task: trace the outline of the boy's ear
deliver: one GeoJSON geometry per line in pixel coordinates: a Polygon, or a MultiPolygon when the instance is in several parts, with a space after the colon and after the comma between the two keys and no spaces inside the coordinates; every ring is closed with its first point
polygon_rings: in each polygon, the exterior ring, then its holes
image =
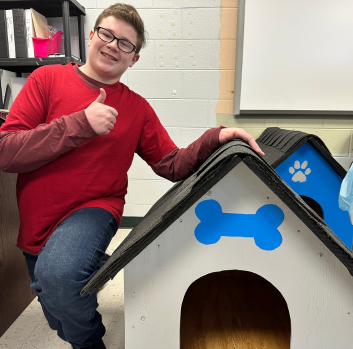
{"type": "Polygon", "coordinates": [[[89,39],[88,46],[90,46],[90,43],[93,37],[94,33],[94,32],[92,29],[89,34],[89,39]]]}
{"type": "Polygon", "coordinates": [[[133,58],[131,63],[130,63],[129,67],[131,67],[139,60],[140,56],[139,54],[135,54],[133,58]]]}

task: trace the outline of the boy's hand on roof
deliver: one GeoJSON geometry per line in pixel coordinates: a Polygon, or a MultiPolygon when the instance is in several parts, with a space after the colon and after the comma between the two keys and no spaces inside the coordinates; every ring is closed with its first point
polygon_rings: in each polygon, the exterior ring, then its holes
{"type": "Polygon", "coordinates": [[[109,134],[112,129],[113,129],[116,122],[116,117],[119,113],[113,108],[103,104],[106,98],[106,92],[102,87],[100,90],[100,94],[97,99],[90,104],[85,110],[86,116],[88,121],[95,132],[99,135],[105,135],[109,134]]]}
{"type": "Polygon", "coordinates": [[[233,140],[236,138],[240,138],[248,142],[251,147],[262,156],[266,155],[265,154],[260,148],[255,141],[253,137],[244,130],[240,128],[222,128],[219,134],[219,140],[222,145],[228,141],[233,140]]]}

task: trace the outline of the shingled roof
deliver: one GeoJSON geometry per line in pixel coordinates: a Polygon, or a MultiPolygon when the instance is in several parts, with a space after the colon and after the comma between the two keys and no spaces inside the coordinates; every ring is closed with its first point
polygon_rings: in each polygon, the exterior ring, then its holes
{"type": "Polygon", "coordinates": [[[308,142],[319,152],[338,174],[343,178],[346,174],[346,170],[335,160],[329,150],[323,142],[318,136],[299,131],[287,130],[276,127],[272,127],[265,130],[256,141],[265,153],[264,159],[274,168],[275,168],[298,149],[305,143],[308,142]]]}
{"type": "Polygon", "coordinates": [[[332,252],[345,266],[353,276],[353,254],[331,230],[323,220],[283,181],[270,165],[286,157],[287,151],[293,147],[299,147],[304,141],[309,140],[322,151],[330,153],[324,144],[315,136],[291,131],[285,134],[277,128],[270,131],[260,137],[260,143],[264,151],[268,152],[264,158],[260,157],[249,145],[240,140],[231,141],[221,147],[201,166],[199,170],[188,178],[176,184],[159,200],[153,206],[146,215],[117,248],[105,264],[82,290],[81,294],[87,293],[92,294],[98,291],[107,281],[111,279],[135,257],[163,232],[177,219],[229,172],[242,161],[291,209],[298,217],[332,252]],[[281,146],[275,148],[270,146],[276,142],[281,146]]]}

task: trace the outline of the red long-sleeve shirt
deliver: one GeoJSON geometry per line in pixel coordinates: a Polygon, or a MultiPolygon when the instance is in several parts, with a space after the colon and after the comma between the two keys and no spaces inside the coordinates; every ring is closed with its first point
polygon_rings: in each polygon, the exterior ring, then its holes
{"type": "Polygon", "coordinates": [[[124,198],[127,188],[127,172],[136,151],[153,169],[156,173],[173,181],[177,181],[193,173],[220,144],[218,138],[220,128],[206,131],[204,135],[185,149],[178,149],[168,135],[150,106],[143,98],[130,90],[121,82],[111,85],[105,85],[86,76],[73,63],[66,66],[48,66],[38,69],[32,73],[15,101],[7,118],[0,130],[0,168],[6,172],[18,172],[17,196],[21,222],[18,243],[20,249],[33,254],[38,254],[58,223],[75,210],[85,207],[100,207],[112,212],[119,224],[123,212],[124,198]],[[119,114],[114,128],[107,136],[99,136],[94,132],[87,119],[84,111],[98,96],[102,86],[108,95],[104,103],[117,109],[119,114]]]}

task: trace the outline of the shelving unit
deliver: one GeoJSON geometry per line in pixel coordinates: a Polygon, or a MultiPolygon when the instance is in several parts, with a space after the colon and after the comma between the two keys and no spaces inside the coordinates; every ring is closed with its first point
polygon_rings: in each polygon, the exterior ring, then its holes
{"type": "Polygon", "coordinates": [[[25,8],[32,8],[47,18],[54,17],[62,17],[63,23],[65,57],[58,57],[44,58],[40,57],[30,58],[0,58],[0,69],[9,70],[7,71],[15,72],[19,77],[21,73],[26,73],[31,72],[40,66],[54,64],[66,64],[70,62],[75,62],[81,64],[85,62],[85,48],[84,35],[83,16],[86,15],[84,7],[75,0],[0,0],[0,9],[25,8]],[[72,57],[71,52],[70,16],[77,16],[78,20],[79,42],[79,49],[81,60],[72,57]]]}

